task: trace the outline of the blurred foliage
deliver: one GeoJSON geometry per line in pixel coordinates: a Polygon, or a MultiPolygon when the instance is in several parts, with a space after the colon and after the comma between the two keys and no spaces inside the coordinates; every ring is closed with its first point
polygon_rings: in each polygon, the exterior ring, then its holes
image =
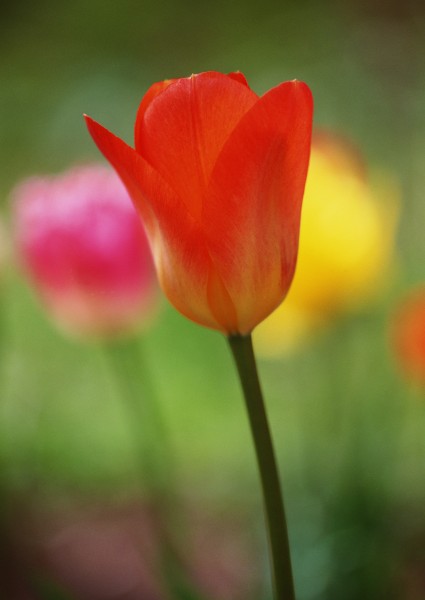
{"type": "MultiPolygon", "coordinates": [[[[422,2],[264,1],[202,3],[172,0],[79,0],[69,3],[15,1],[2,5],[0,24],[0,155],[2,167],[0,194],[7,219],[9,190],[21,178],[30,174],[54,172],[99,156],[84,127],[81,115],[85,111],[131,142],[133,120],[140,99],[151,82],[210,69],[243,71],[254,89],[260,93],[283,80],[295,77],[309,82],[315,96],[315,124],[344,133],[362,150],[371,166],[381,166],[401,182],[402,196],[398,277],[377,304],[332,323],[325,334],[311,342],[306,349],[281,361],[262,361],[260,368],[284,480],[300,600],[416,599],[425,597],[423,548],[425,538],[424,391],[411,390],[398,372],[389,346],[388,321],[401,290],[424,279],[425,165],[425,10],[422,2]]],[[[101,347],[68,341],[53,329],[18,269],[12,250],[12,264],[2,277],[0,414],[1,418],[2,503],[14,505],[15,496],[49,504],[62,497],[123,498],[136,493],[138,477],[126,412],[120,402],[119,389],[101,347]]],[[[194,326],[165,305],[159,322],[140,340],[174,444],[182,488],[193,503],[217,514],[248,511],[247,526],[254,528],[260,544],[262,539],[257,475],[241,398],[229,356],[221,336],[194,326]]]]}

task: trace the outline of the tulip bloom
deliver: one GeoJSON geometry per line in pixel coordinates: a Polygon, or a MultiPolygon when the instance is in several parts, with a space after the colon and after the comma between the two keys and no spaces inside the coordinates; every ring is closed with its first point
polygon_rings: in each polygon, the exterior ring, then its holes
{"type": "Polygon", "coordinates": [[[401,366],[406,375],[413,381],[418,382],[421,386],[425,385],[425,286],[422,285],[410,293],[399,306],[394,317],[393,328],[393,339],[395,352],[401,366]]]}
{"type": "Polygon", "coordinates": [[[399,195],[398,185],[389,174],[383,174],[378,182],[371,181],[361,154],[342,136],[323,131],[313,135],[311,157],[304,197],[297,270],[289,293],[284,304],[259,326],[255,333],[257,348],[264,355],[278,355],[311,338],[312,331],[319,329],[339,314],[356,309],[374,298],[388,278],[394,265],[395,233],[398,215],[399,195]]]}
{"type": "Polygon", "coordinates": [[[155,304],[157,285],[151,254],[143,227],[122,183],[113,171],[102,166],[93,165],[74,169],[55,177],[34,177],[20,184],[11,195],[14,203],[17,246],[23,262],[48,311],[59,326],[66,331],[82,336],[113,337],[132,332],[141,321],[149,317],[155,304]]]}
{"type": "Polygon", "coordinates": [[[301,206],[309,159],[312,117],[312,99],[309,87],[298,81],[282,83],[259,98],[249,87],[241,73],[224,74],[207,72],[198,75],[154,84],[145,95],[139,107],[135,127],[135,150],[87,116],[88,128],[98,147],[120,175],[145,223],[161,285],[166,295],[178,310],[191,320],[229,335],[247,334],[282,302],[293,278],[297,256],[301,206]]]}

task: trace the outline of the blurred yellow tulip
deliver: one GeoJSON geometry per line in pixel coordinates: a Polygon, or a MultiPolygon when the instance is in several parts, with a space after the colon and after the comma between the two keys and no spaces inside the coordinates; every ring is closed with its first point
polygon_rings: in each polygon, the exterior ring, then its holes
{"type": "Polygon", "coordinates": [[[389,174],[382,175],[372,183],[368,178],[365,166],[358,151],[343,138],[326,132],[314,135],[303,206],[298,262],[292,286],[285,301],[271,316],[258,326],[254,334],[257,348],[260,354],[272,356],[281,354],[292,349],[307,339],[311,332],[321,327],[336,315],[342,312],[355,309],[370,300],[381,290],[391,271],[394,259],[395,226],[398,219],[399,193],[398,185],[389,174]]]}

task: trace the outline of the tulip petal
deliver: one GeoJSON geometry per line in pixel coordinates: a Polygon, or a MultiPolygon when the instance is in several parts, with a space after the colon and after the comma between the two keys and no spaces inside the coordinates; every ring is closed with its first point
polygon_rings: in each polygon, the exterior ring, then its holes
{"type": "Polygon", "coordinates": [[[144,116],[146,111],[151,103],[161,92],[165,90],[168,86],[176,81],[175,79],[170,79],[155,83],[154,83],[149,89],[144,96],[139,106],[136,118],[135,125],[135,130],[134,134],[135,140],[135,146],[137,150],[138,144],[138,140],[141,135],[141,129],[143,126],[144,116]]]}
{"type": "Polygon", "coordinates": [[[212,328],[222,330],[222,325],[209,310],[208,289],[211,270],[211,261],[199,226],[186,210],[180,199],[162,178],[137,152],[116,136],[90,118],[86,117],[88,129],[99,149],[119,174],[144,222],[149,239],[161,286],[176,308],[191,320],[212,328]]]}
{"type": "Polygon", "coordinates": [[[241,76],[228,76],[218,73],[210,72],[178,80],[153,98],[143,114],[143,120],[139,119],[137,130],[136,149],[158,172],[180,197],[195,219],[199,219],[202,211],[202,200],[218,155],[230,134],[242,117],[259,99],[242,81],[241,76]]]}
{"type": "Polygon", "coordinates": [[[241,83],[247,87],[249,88],[249,85],[244,75],[244,74],[239,71],[235,71],[237,72],[232,72],[228,74],[228,78],[229,77],[241,83]]]}
{"type": "Polygon", "coordinates": [[[205,199],[202,221],[211,257],[227,290],[238,309],[239,332],[245,333],[266,316],[282,301],[288,290],[293,276],[297,256],[300,214],[310,150],[312,115],[312,97],[309,88],[301,82],[286,82],[267,92],[244,116],[234,130],[218,157],[205,199]]]}

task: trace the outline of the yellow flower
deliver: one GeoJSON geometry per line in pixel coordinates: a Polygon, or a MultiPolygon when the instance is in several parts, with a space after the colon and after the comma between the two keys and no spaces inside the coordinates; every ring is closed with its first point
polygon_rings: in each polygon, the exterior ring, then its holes
{"type": "Polygon", "coordinates": [[[301,227],[298,262],[292,286],[284,303],[263,323],[257,328],[255,338],[259,353],[272,356],[291,349],[304,341],[311,332],[327,323],[330,319],[339,313],[357,308],[375,296],[388,278],[393,260],[395,226],[398,214],[398,186],[387,174],[372,183],[369,179],[359,153],[344,140],[334,135],[322,133],[314,137],[305,193],[301,227]]]}

